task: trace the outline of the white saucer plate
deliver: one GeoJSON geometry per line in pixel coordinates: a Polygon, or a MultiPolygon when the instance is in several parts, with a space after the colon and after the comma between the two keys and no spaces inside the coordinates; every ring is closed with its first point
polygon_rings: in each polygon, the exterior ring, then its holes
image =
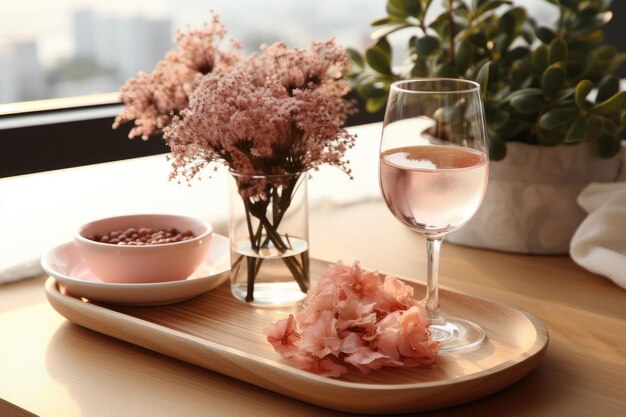
{"type": "Polygon", "coordinates": [[[191,276],[184,280],[153,283],[112,283],[104,282],[91,273],[80,257],[73,242],[68,242],[55,247],[48,251],[41,259],[41,264],[45,272],[58,282],[62,291],[69,295],[85,298],[91,301],[119,305],[143,306],[166,305],[190,299],[216,288],[228,279],[230,266],[229,240],[225,236],[214,234],[206,257],[202,264],[191,276]]]}

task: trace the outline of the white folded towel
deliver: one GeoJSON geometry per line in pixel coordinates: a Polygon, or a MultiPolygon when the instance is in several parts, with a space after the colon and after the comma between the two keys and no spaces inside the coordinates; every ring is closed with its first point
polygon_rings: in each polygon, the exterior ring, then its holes
{"type": "Polygon", "coordinates": [[[571,241],[570,252],[572,258],[576,263],[592,272],[605,276],[613,281],[622,288],[626,289],[626,181],[616,183],[592,183],[583,190],[578,198],[578,203],[588,214],[585,220],[580,224],[571,241]]]}

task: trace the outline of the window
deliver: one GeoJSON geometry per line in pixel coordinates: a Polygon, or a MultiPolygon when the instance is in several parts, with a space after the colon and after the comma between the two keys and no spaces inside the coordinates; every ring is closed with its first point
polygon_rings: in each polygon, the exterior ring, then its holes
{"type": "Polygon", "coordinates": [[[128,129],[111,130],[112,120],[120,109],[116,93],[121,85],[140,70],[149,71],[173,46],[171,41],[177,29],[200,26],[211,19],[209,7],[219,13],[231,36],[241,41],[247,53],[257,49],[260,44],[284,40],[292,47],[308,47],[313,40],[320,40],[333,35],[344,45],[361,48],[369,43],[369,22],[384,14],[385,0],[318,0],[311,2],[284,0],[130,0],[20,0],[0,5],[0,147],[0,178],[34,172],[166,152],[167,148],[158,138],[145,142],[127,139],[128,129]]]}
{"type": "MultiPolygon", "coordinates": [[[[189,26],[198,27],[210,19],[209,7],[219,13],[231,36],[241,41],[247,53],[257,49],[260,44],[284,40],[292,47],[307,47],[312,40],[320,40],[332,35],[343,45],[363,49],[371,43],[369,23],[385,15],[386,0],[318,0],[312,1],[278,0],[77,0],[14,0],[2,2],[0,11],[0,178],[33,172],[165,152],[167,147],[158,139],[145,142],[126,139],[128,129],[111,130],[112,120],[120,109],[116,92],[122,84],[140,70],[151,71],[155,64],[172,46],[171,40],[176,30],[189,26]]],[[[620,50],[626,50],[625,39],[621,34],[620,23],[626,19],[626,2],[614,0],[612,6],[616,16],[606,31],[608,41],[616,44],[620,50]]],[[[541,24],[547,24],[555,18],[549,3],[544,0],[515,0],[517,4],[526,5],[541,24]]],[[[350,121],[355,124],[380,119],[380,114],[373,116],[362,112],[350,121]]],[[[622,66],[620,76],[626,76],[626,66],[622,66]]]]}
{"type": "Polygon", "coordinates": [[[280,0],[220,0],[208,2],[203,0],[110,0],[106,1],[38,0],[22,0],[3,5],[0,20],[0,103],[7,103],[113,92],[129,78],[135,76],[139,70],[150,71],[172,46],[172,38],[177,30],[188,26],[199,27],[211,18],[209,6],[219,13],[231,36],[241,41],[247,53],[257,49],[260,44],[284,40],[291,46],[308,46],[312,40],[320,40],[334,34],[343,45],[362,47],[368,42],[370,30],[368,23],[384,13],[384,0],[318,0],[311,2],[280,0]]]}

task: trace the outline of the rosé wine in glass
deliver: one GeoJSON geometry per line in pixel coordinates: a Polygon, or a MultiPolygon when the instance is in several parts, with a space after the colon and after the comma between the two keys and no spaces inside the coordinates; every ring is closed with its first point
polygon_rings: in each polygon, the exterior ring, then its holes
{"type": "Polygon", "coordinates": [[[384,151],[380,156],[380,179],[383,196],[389,208],[397,218],[407,225],[425,234],[437,234],[446,233],[457,229],[466,223],[474,214],[480,206],[486,190],[488,178],[488,159],[483,153],[462,147],[444,146],[410,146],[384,151]]]}
{"type": "Polygon", "coordinates": [[[445,316],[439,304],[438,287],[439,252],[445,235],[461,227],[469,221],[481,205],[488,182],[489,164],[484,111],[479,84],[472,81],[457,79],[431,78],[395,82],[391,85],[386,109],[380,148],[379,170],[381,191],[389,209],[403,224],[425,236],[427,253],[426,292],[424,302],[430,324],[431,340],[443,343],[439,353],[461,352],[478,347],[485,338],[485,333],[478,325],[463,318],[445,316]]]}

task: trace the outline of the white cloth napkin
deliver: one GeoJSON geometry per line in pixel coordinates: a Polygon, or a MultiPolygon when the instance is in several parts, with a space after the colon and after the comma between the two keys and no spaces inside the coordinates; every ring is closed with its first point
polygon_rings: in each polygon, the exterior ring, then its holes
{"type": "Polygon", "coordinates": [[[616,183],[592,183],[583,190],[578,198],[578,203],[588,214],[585,220],[580,224],[571,241],[570,252],[572,258],[576,263],[592,272],[602,275],[610,279],[622,288],[626,289],[626,181],[616,183]]]}

